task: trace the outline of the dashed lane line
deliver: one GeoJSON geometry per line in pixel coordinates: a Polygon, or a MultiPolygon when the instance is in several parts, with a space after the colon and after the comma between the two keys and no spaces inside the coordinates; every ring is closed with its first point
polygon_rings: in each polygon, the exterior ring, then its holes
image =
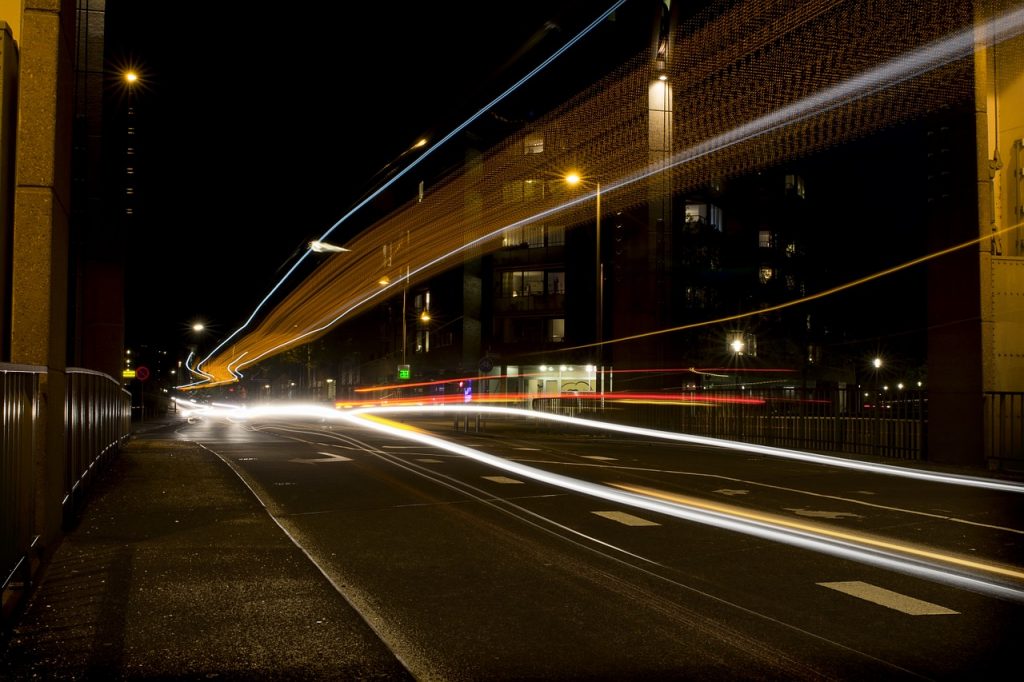
{"type": "Polygon", "coordinates": [[[844,581],[842,582],[824,582],[816,584],[880,605],[911,615],[955,615],[959,612],[867,583],[860,581],[844,581]]]}
{"type": "Polygon", "coordinates": [[[628,526],[634,526],[638,527],[645,526],[659,526],[661,524],[630,514],[618,511],[595,511],[591,513],[628,526]]]}

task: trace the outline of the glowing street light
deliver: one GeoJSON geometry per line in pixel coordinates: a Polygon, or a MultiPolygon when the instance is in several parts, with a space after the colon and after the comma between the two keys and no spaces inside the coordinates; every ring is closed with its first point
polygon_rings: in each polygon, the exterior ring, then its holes
{"type": "Polygon", "coordinates": [[[204,331],[205,327],[201,322],[197,322],[192,325],[192,330],[197,333],[200,332],[204,331]]]}
{"type": "Polygon", "coordinates": [[[872,366],[876,369],[880,369],[882,366],[882,359],[879,357],[875,357],[872,361],[872,366]]]}
{"type": "Polygon", "coordinates": [[[349,249],[318,240],[309,241],[309,249],[314,252],[319,253],[330,253],[349,252],[349,249]]]}

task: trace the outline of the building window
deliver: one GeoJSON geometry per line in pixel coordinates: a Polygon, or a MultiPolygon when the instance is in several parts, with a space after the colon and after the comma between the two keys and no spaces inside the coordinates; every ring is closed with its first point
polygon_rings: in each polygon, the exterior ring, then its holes
{"type": "Polygon", "coordinates": [[[556,318],[547,320],[547,341],[560,343],[564,341],[565,333],[565,322],[564,318],[556,318]]]}
{"type": "Polygon", "coordinates": [[[759,279],[762,284],[766,284],[773,278],[774,274],[773,268],[769,266],[761,266],[759,272],[759,279]]]}
{"type": "Polygon", "coordinates": [[[787,174],[785,177],[785,189],[787,194],[791,194],[801,198],[805,198],[805,190],[804,181],[801,176],[793,174],[787,174]]]}
{"type": "Polygon", "coordinates": [[[758,243],[760,248],[771,248],[773,244],[772,233],[768,230],[760,230],[758,237],[758,243]]]}
{"type": "Polygon", "coordinates": [[[684,214],[685,216],[684,221],[689,224],[701,224],[709,226],[718,231],[722,231],[723,219],[721,208],[713,204],[703,203],[692,203],[688,202],[685,207],[684,214]]]}
{"type": "Polygon", "coordinates": [[[546,242],[548,246],[560,246],[565,244],[565,228],[561,225],[548,225],[545,230],[546,232],[546,242]]]}
{"type": "Polygon", "coordinates": [[[797,251],[797,247],[795,242],[790,242],[786,245],[785,252],[787,257],[793,257],[797,251]]]}
{"type": "Polygon", "coordinates": [[[544,152],[544,136],[540,133],[531,133],[526,136],[524,143],[524,150],[525,154],[538,154],[544,152]]]}
{"type": "Polygon", "coordinates": [[[539,295],[544,294],[544,271],[515,271],[515,272],[502,272],[502,296],[507,297],[513,297],[539,295]]]}
{"type": "Polygon", "coordinates": [[[416,331],[415,350],[416,353],[425,353],[429,352],[430,346],[430,334],[429,330],[424,329],[416,331]]]}
{"type": "Polygon", "coordinates": [[[503,237],[502,244],[505,247],[516,247],[539,248],[544,246],[544,226],[540,224],[531,224],[510,229],[505,232],[503,237]]]}
{"type": "Polygon", "coordinates": [[[564,294],[565,290],[565,273],[562,271],[549,271],[546,273],[547,287],[547,293],[552,294],[564,294]]]}

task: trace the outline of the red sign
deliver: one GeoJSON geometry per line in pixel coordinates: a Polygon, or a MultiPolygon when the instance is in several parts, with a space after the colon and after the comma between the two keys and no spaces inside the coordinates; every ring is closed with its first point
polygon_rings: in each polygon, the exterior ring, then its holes
{"type": "Polygon", "coordinates": [[[140,381],[144,381],[150,377],[150,373],[147,367],[143,366],[136,367],[136,378],[140,381]]]}

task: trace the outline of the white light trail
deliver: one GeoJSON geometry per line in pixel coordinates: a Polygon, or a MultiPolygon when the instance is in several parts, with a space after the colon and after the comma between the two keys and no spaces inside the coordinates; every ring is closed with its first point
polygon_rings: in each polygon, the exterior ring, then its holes
{"type": "MultiPolygon", "coordinates": [[[[360,202],[322,234],[315,242],[324,242],[334,230],[355,213],[397,181],[440,147],[540,72],[583,38],[624,4],[626,0],[617,0],[612,6],[545,60],[485,106],[430,147],[401,171],[360,202]]],[[[246,321],[207,355],[196,367],[206,362],[233,338],[248,326],[267,302],[308,256],[311,251],[307,250],[302,255],[260,302],[246,321]]],[[[421,146],[418,142],[414,148],[421,146]]]]}
{"type": "MultiPolygon", "coordinates": [[[[942,66],[970,56],[974,52],[976,36],[983,35],[994,45],[1024,33],[1024,8],[1018,8],[910,52],[879,66],[732,129],[675,154],[669,161],[654,164],[632,175],[606,183],[601,192],[605,196],[676,167],[762,136],[887,89],[942,66]]],[[[596,190],[584,193],[567,202],[496,229],[411,269],[402,277],[350,304],[329,321],[304,331],[288,340],[242,362],[239,355],[230,361],[239,370],[281,350],[324,332],[352,313],[420,273],[450,260],[513,229],[540,221],[596,198],[596,190]]],[[[252,321],[258,311],[290,274],[290,269],[244,324],[201,361],[197,368],[207,361],[252,321]]],[[[428,150],[421,159],[497,102],[498,98],[428,150]]],[[[619,2],[575,38],[577,40],[617,7],[619,2]]],[[[513,87],[517,87],[534,74],[535,70],[513,87]]],[[[321,239],[325,238],[342,221],[338,221],[321,239]]]]}
{"type": "Polygon", "coordinates": [[[613,424],[506,407],[466,405],[447,405],[424,407],[375,407],[341,411],[314,404],[267,405],[244,409],[233,406],[196,406],[176,399],[181,404],[208,416],[222,416],[235,420],[283,417],[313,418],[325,422],[342,422],[437,448],[525,478],[581,494],[623,505],[790,545],[943,583],[1005,599],[1024,602],[1024,589],[978,576],[987,573],[1015,578],[1022,575],[1020,570],[974,560],[966,561],[953,556],[834,531],[819,531],[793,523],[783,524],[757,518],[752,514],[739,515],[703,506],[674,501],[666,494],[646,494],[589,482],[550,472],[448,441],[416,428],[380,418],[376,415],[451,412],[512,415],[654,438],[753,452],[829,466],[858,469],[881,475],[906,476],[939,483],[987,488],[1016,493],[1024,492],[1024,485],[980,478],[936,473],[854,461],[804,452],[613,424]]]}

